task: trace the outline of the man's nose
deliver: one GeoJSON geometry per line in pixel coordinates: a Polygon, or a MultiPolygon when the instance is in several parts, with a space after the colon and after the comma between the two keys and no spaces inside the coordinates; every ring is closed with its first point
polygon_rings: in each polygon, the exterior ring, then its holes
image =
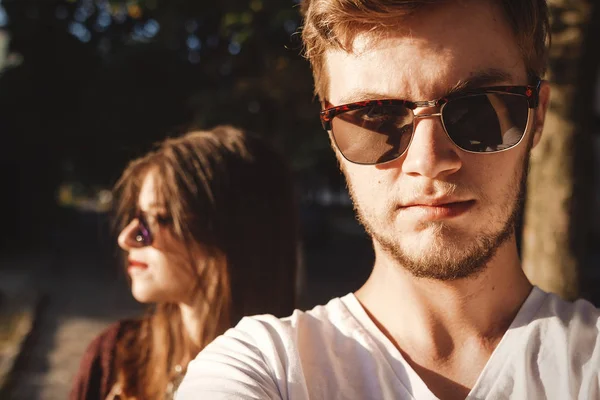
{"type": "Polygon", "coordinates": [[[120,233],[118,237],[118,244],[123,250],[128,251],[135,247],[140,247],[141,245],[135,238],[138,233],[139,229],[139,222],[137,218],[134,218],[120,233]]]}
{"type": "Polygon", "coordinates": [[[462,166],[462,161],[460,157],[460,151],[447,135],[443,127],[440,113],[424,113],[415,116],[413,137],[403,162],[402,169],[406,174],[423,176],[431,179],[442,178],[458,171],[462,166]]]}

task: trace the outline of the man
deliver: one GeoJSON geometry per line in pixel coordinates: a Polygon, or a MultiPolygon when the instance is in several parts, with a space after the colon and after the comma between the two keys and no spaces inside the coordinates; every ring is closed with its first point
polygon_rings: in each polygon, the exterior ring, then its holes
{"type": "Polygon", "coordinates": [[[179,391],[179,399],[539,399],[600,399],[599,313],[588,301],[566,302],[531,285],[521,269],[515,237],[515,225],[521,211],[530,150],[540,141],[550,94],[549,85],[539,79],[545,68],[548,21],[545,0],[305,0],[304,42],[313,69],[317,92],[323,104],[322,121],[329,133],[360,219],[372,238],[376,257],[372,275],[360,290],[305,313],[298,311],[282,321],[269,316],[248,317],[206,348],[191,365],[179,391]]]}

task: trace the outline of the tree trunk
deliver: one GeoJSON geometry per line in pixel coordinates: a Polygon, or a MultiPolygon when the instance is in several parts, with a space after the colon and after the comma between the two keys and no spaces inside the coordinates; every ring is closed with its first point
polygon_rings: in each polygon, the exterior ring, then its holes
{"type": "Polygon", "coordinates": [[[523,268],[530,280],[544,290],[555,293],[566,299],[573,299],[579,297],[581,277],[586,260],[591,224],[590,216],[593,188],[593,160],[591,134],[595,82],[599,66],[598,33],[598,8],[593,0],[550,0],[552,41],[548,79],[551,84],[551,99],[541,142],[532,153],[524,220],[523,243],[523,268]]]}

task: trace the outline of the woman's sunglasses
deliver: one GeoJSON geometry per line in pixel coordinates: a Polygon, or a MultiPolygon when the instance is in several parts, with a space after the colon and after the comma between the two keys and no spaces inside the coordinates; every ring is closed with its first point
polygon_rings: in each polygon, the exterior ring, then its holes
{"type": "Polygon", "coordinates": [[[388,99],[364,101],[342,105],[325,109],[320,113],[323,128],[331,133],[334,143],[344,157],[352,163],[369,165],[390,162],[402,156],[411,143],[416,120],[421,118],[439,116],[446,134],[454,144],[464,151],[472,153],[495,153],[509,149],[520,143],[526,132],[533,115],[532,111],[538,104],[541,82],[538,78],[537,85],[521,86],[494,86],[465,91],[430,101],[412,101],[388,99]],[[414,110],[420,107],[439,107],[439,113],[415,115],[414,110]]]}
{"type": "MultiPolygon", "coordinates": [[[[134,218],[138,219],[138,224],[137,231],[135,237],[135,241],[140,244],[144,246],[148,246],[152,245],[154,239],[146,213],[142,212],[137,212],[134,218]]],[[[155,218],[158,225],[166,225],[171,222],[171,218],[169,217],[156,216],[155,218]]]]}

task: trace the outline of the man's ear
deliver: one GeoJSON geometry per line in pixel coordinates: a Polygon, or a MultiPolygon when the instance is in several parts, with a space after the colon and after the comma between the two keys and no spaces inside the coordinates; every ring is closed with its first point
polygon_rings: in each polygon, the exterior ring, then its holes
{"type": "Polygon", "coordinates": [[[532,145],[533,148],[538,144],[541,139],[542,133],[544,127],[545,119],[549,104],[550,100],[551,91],[549,83],[546,81],[542,81],[540,88],[538,107],[534,110],[534,135],[532,145]]]}

